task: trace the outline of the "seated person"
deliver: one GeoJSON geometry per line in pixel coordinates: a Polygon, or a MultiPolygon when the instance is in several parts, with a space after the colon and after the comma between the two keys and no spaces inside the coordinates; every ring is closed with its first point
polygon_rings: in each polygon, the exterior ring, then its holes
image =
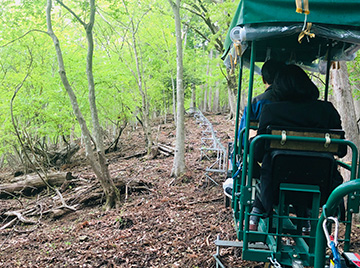
{"type": "MultiPolygon", "coordinates": [[[[261,71],[262,79],[265,86],[265,91],[261,94],[253,98],[250,109],[250,121],[258,121],[259,119],[262,108],[265,104],[272,102],[274,100],[272,92],[272,85],[277,74],[283,67],[284,63],[277,61],[273,59],[268,59],[263,65],[261,71]]],[[[239,132],[245,128],[246,121],[247,107],[245,107],[244,112],[241,118],[239,128],[239,132]]]]}
{"type": "MultiPolygon", "coordinates": [[[[261,94],[253,98],[250,109],[250,121],[258,121],[260,116],[261,110],[264,105],[273,101],[272,89],[272,85],[275,77],[278,72],[284,67],[284,63],[273,59],[268,59],[263,65],[261,71],[262,79],[265,86],[265,91],[261,94]]],[[[232,196],[233,178],[229,178],[223,183],[224,193],[225,195],[231,198],[232,196]]],[[[245,128],[246,122],[247,107],[245,107],[244,112],[241,118],[239,126],[239,134],[238,138],[239,138],[241,130],[245,128]]],[[[256,136],[256,131],[251,131],[250,136],[256,136]]]]}
{"type": "MultiPolygon", "coordinates": [[[[266,133],[267,125],[278,126],[309,128],[332,129],[342,129],[340,115],[331,103],[319,100],[317,100],[319,96],[319,90],[304,71],[299,67],[295,65],[288,65],[278,74],[274,81],[273,88],[273,93],[276,101],[265,105],[262,110],[259,122],[258,135],[266,133]]],[[[258,143],[255,149],[255,160],[262,163],[260,174],[260,197],[256,196],[251,213],[262,214],[266,217],[272,213],[274,198],[272,192],[272,181],[270,173],[271,166],[270,152],[265,151],[265,146],[264,141],[258,143]]],[[[336,169],[332,184],[333,188],[342,183],[342,177],[336,169]]],[[[258,216],[250,216],[250,230],[257,230],[258,216]]]]}

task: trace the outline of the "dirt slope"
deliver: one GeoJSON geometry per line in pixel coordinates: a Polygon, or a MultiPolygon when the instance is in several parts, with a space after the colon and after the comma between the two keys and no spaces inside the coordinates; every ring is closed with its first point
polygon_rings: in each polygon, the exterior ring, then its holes
{"type": "MultiPolygon", "coordinates": [[[[122,140],[121,151],[108,155],[112,177],[126,182],[129,186],[126,201],[124,192],[123,207],[104,213],[99,204],[77,210],[57,219],[44,215],[39,220],[37,225],[17,225],[0,231],[0,267],[147,267],[180,267],[184,268],[215,267],[215,259],[211,256],[217,252],[214,242],[218,234],[223,239],[235,240],[231,210],[225,208],[221,184],[225,175],[215,175],[211,177],[218,185],[204,176],[204,171],[212,162],[200,158],[201,139],[203,127],[190,115],[186,120],[186,163],[188,170],[182,178],[174,180],[170,176],[173,158],[160,155],[154,159],[147,159],[143,157],[135,157],[125,160],[125,157],[144,150],[143,134],[139,129],[132,131],[126,130],[122,140]]],[[[227,120],[226,115],[206,115],[217,132],[217,136],[225,147],[233,133],[233,121],[227,120]]],[[[232,248],[223,248],[220,253],[227,267],[263,267],[263,263],[244,262],[239,259],[239,251],[232,248]]],[[[91,170],[83,160],[78,160],[75,165],[64,167],[64,171],[70,171],[83,183],[95,183],[95,178],[91,170]]],[[[159,143],[174,147],[175,137],[175,128],[171,122],[154,127],[155,134],[159,143]]],[[[26,207],[30,200],[23,198],[19,200],[0,200],[0,209],[2,213],[26,207]]],[[[54,202],[54,196],[43,193],[36,197],[37,206],[45,206],[50,202],[54,202]]],[[[0,228],[10,220],[3,217],[0,228]]],[[[76,188],[68,188],[69,193],[76,188]]]]}
{"type": "MultiPolygon", "coordinates": [[[[201,137],[202,128],[191,115],[186,120],[186,163],[188,170],[182,178],[175,180],[169,176],[173,158],[160,155],[156,158],[150,160],[143,157],[124,160],[124,156],[128,156],[143,150],[143,135],[139,129],[124,134],[120,152],[108,155],[112,175],[132,185],[132,182],[141,182],[135,187],[129,187],[128,197],[121,208],[104,213],[98,205],[71,212],[58,219],[43,216],[37,225],[27,226],[17,225],[0,231],[0,267],[215,267],[215,262],[212,256],[216,251],[214,241],[219,234],[222,239],[235,239],[231,212],[224,207],[221,183],[225,177],[214,174],[212,177],[219,185],[204,177],[204,170],[211,162],[200,159],[201,137]]],[[[229,137],[233,135],[233,122],[226,119],[226,115],[207,115],[222,143],[226,146],[229,137]]],[[[171,122],[155,128],[159,143],[174,146],[175,140],[175,128],[171,122]]],[[[83,165],[76,165],[72,167],[65,167],[65,171],[70,171],[80,179],[94,180],[94,176],[89,168],[83,165]]],[[[225,262],[232,266],[244,267],[252,265],[241,263],[232,248],[221,250],[225,262]]],[[[21,203],[14,200],[1,200],[2,211],[19,209],[26,206],[26,199],[21,199],[21,203]]],[[[50,202],[43,193],[37,202],[50,202]]],[[[9,220],[3,218],[1,227],[9,220]]]]}

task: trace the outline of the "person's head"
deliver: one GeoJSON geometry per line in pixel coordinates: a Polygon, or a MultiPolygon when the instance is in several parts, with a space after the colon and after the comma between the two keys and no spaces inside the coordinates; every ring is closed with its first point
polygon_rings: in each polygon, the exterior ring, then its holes
{"type": "Polygon", "coordinates": [[[319,95],[319,91],[315,84],[313,83],[303,69],[296,65],[286,65],[277,75],[274,81],[273,86],[273,93],[275,97],[278,101],[303,101],[314,100],[318,99],[319,95]]]}
{"type": "Polygon", "coordinates": [[[277,73],[283,68],[284,64],[285,63],[272,59],[268,59],[263,65],[261,71],[261,73],[263,80],[264,83],[269,85],[273,84],[273,82],[277,73]]]}

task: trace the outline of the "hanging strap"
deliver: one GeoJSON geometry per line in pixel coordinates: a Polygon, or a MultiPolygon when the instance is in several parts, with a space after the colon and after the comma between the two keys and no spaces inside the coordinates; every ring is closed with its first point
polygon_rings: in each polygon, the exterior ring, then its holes
{"type": "Polygon", "coordinates": [[[237,65],[237,61],[238,57],[240,57],[242,53],[242,49],[240,43],[236,43],[234,42],[235,53],[236,55],[235,54],[234,64],[237,65]]]}
{"type": "Polygon", "coordinates": [[[310,13],[309,8],[309,0],[295,0],[296,4],[296,12],[299,13],[309,14],[310,13]]]}
{"type": "Polygon", "coordinates": [[[308,22],[306,25],[306,29],[302,30],[298,37],[298,42],[301,43],[303,38],[306,36],[312,38],[316,37],[315,36],[315,34],[310,32],[312,25],[313,24],[308,22]]]}

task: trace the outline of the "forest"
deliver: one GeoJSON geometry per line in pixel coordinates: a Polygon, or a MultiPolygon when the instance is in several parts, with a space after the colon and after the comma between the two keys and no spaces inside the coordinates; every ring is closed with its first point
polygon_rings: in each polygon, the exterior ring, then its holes
{"type": "MultiPolygon", "coordinates": [[[[84,192],[88,197],[85,202],[91,203],[95,198],[104,211],[121,209],[129,185],[140,191],[152,191],[147,180],[126,181],[128,174],[121,177],[111,169],[111,162],[120,157],[154,159],[153,150],[158,150],[165,132],[174,139],[168,144],[162,145],[172,148],[164,168],[160,168],[170,182],[174,178],[183,183],[195,176],[195,182],[201,184],[203,179],[190,173],[197,169],[183,155],[194,150],[195,144],[189,144],[190,136],[189,118],[183,118],[188,111],[196,108],[205,114],[215,115],[213,123],[219,125],[218,132],[224,136],[224,145],[233,134],[229,126],[233,126],[237,88],[237,70],[229,70],[223,63],[221,56],[224,52],[223,43],[238,1],[188,0],[127,1],[97,0],[53,0],[41,1],[19,0],[2,0],[0,7],[1,32],[0,37],[0,167],[3,172],[0,182],[7,183],[14,177],[25,179],[26,174],[36,174],[52,196],[56,196],[68,212],[78,209],[69,204],[64,193],[52,184],[54,172],[61,172],[61,185],[76,173],[71,167],[74,163],[81,166],[86,162],[96,178],[101,190],[84,192]],[[134,137],[139,134],[141,139],[127,140],[129,135],[134,137]],[[129,147],[135,141],[137,146],[129,147]]],[[[353,62],[335,62],[331,68],[331,100],[340,113],[347,138],[359,146],[360,97],[360,55],[353,62]]],[[[211,267],[205,257],[200,260],[194,252],[188,251],[187,259],[182,264],[204,267],[211,267]]],[[[17,214],[4,214],[9,209],[2,209],[2,230],[12,225],[7,225],[10,216],[16,218],[25,225],[29,223],[17,214]]],[[[317,73],[308,73],[321,90],[325,78],[317,73]]],[[[265,90],[259,75],[255,81],[255,95],[265,90]]],[[[84,221],[74,227],[73,232],[90,227],[94,221],[84,221]]],[[[18,189],[6,195],[0,187],[0,197],[18,199],[18,189]]],[[[247,92],[245,85],[241,98],[242,110],[245,104],[247,92]]],[[[148,163],[144,160],[133,164],[144,169],[148,163]]],[[[217,207],[221,207],[221,197],[215,194],[217,207]]],[[[93,264],[88,267],[102,267],[101,262],[93,264]]],[[[139,264],[127,267],[147,267],[139,264]]],[[[67,183],[67,190],[75,186],[67,183]]]]}
{"type": "MultiPolygon", "coordinates": [[[[1,135],[1,166],[7,165],[17,170],[20,165],[26,174],[31,160],[25,156],[27,150],[32,151],[30,158],[40,157],[39,161],[49,166],[62,163],[65,159],[49,159],[49,149],[61,148],[75,142],[86,144],[86,132],[94,136],[93,141],[97,139],[97,129],[101,129],[106,150],[116,150],[123,127],[140,124],[145,129],[148,150],[152,145],[154,136],[149,127],[153,120],[159,117],[168,118],[177,113],[177,81],[183,89],[184,108],[197,107],[203,112],[228,113],[231,119],[235,111],[236,71],[226,69],[220,58],[223,52],[223,44],[231,17],[238,3],[231,1],[182,1],[178,3],[181,25],[179,32],[182,44],[182,57],[178,57],[174,16],[172,5],[177,5],[171,1],[122,1],[115,3],[111,1],[88,1],[40,1],[20,1],[4,1],[1,10],[2,33],[0,42],[1,54],[1,135]],[[177,57],[183,59],[182,79],[177,79],[177,57]],[[49,5],[52,5],[48,15],[46,11],[49,5]],[[81,129],[85,124],[87,130],[81,129]]],[[[346,99],[353,111],[358,111],[359,71],[358,60],[350,63],[339,63],[331,69],[334,101],[344,120],[352,123],[346,124],[353,134],[351,139],[356,141],[358,115],[342,111],[341,98],[336,94],[349,94],[346,99]]],[[[259,93],[264,89],[258,76],[255,87],[259,93]]],[[[314,79],[321,88],[324,78],[314,74],[314,79]]],[[[241,101],[246,102],[246,88],[241,101]]]]}
{"type": "Polygon", "coordinates": [[[64,164],[69,159],[59,159],[54,150],[69,146],[83,145],[97,175],[111,197],[107,202],[109,207],[113,206],[113,199],[119,198],[115,189],[111,190],[111,180],[102,169],[106,157],[102,156],[97,160],[92,151],[93,142],[99,152],[116,151],[122,131],[126,126],[142,125],[149,152],[154,138],[150,125],[155,118],[164,117],[165,121],[182,109],[197,107],[204,111],[221,112],[230,111],[230,118],[234,112],[236,83],[234,74],[224,68],[219,56],[223,51],[222,45],[231,16],[229,11],[236,7],[236,3],[229,1],[225,2],[201,1],[178,3],[171,1],[123,1],[115,3],[111,1],[74,1],[67,3],[60,1],[35,2],[31,1],[4,1],[1,10],[3,28],[1,38],[1,81],[2,94],[1,163],[17,169],[20,165],[24,174],[31,170],[34,162],[47,167],[64,164]],[[175,27],[175,10],[178,10],[179,27],[175,27]],[[178,52],[177,35],[181,41],[181,53],[178,52]],[[178,98],[182,98],[181,105],[177,107],[178,98]],[[182,67],[177,63],[180,58],[182,67]]]}

